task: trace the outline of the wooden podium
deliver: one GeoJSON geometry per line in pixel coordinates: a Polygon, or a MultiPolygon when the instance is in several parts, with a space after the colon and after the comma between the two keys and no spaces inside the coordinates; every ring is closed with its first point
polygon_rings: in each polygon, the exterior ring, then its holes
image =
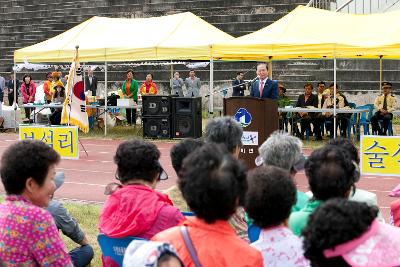
{"type": "Polygon", "coordinates": [[[243,160],[249,169],[256,167],[255,160],[258,155],[258,148],[269,136],[273,132],[279,128],[278,111],[277,100],[249,97],[232,97],[230,98],[224,98],[223,106],[224,110],[224,115],[229,116],[233,116],[236,120],[240,122],[243,128],[243,132],[242,141],[243,145],[240,151],[239,158],[243,160]]]}

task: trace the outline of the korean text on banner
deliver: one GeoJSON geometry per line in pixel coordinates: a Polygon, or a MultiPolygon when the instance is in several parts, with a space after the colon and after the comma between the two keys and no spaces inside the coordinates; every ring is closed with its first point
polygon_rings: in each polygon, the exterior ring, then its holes
{"type": "Polygon", "coordinates": [[[66,159],[79,159],[78,134],[78,127],[74,126],[47,127],[35,126],[25,126],[21,125],[19,131],[19,140],[26,140],[30,139],[43,141],[51,147],[60,154],[61,158],[66,159]]]}
{"type": "Polygon", "coordinates": [[[400,176],[400,136],[362,136],[360,143],[360,169],[362,174],[392,176],[400,176]]]}

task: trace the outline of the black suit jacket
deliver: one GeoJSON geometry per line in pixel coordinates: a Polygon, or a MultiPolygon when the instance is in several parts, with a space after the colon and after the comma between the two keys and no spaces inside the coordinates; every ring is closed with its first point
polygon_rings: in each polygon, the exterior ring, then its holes
{"type": "Polygon", "coordinates": [[[93,76],[92,80],[92,84],[90,84],[89,77],[87,76],[85,76],[85,90],[88,91],[88,90],[92,91],[92,96],[96,96],[97,86],[97,77],[93,76]]]}
{"type": "Polygon", "coordinates": [[[244,80],[239,80],[235,79],[232,81],[233,91],[232,96],[244,96],[244,91],[246,88],[246,86],[244,80]]]}
{"type": "Polygon", "coordinates": [[[306,102],[305,99],[305,95],[303,94],[301,94],[298,98],[296,105],[296,107],[304,107],[311,106],[318,107],[318,99],[316,95],[312,94],[310,96],[307,100],[306,102]]]}

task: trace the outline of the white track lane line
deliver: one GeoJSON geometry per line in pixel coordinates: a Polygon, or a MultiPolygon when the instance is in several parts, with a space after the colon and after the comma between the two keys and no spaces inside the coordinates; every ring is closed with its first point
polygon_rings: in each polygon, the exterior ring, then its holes
{"type": "Polygon", "coordinates": [[[106,187],[106,185],[100,184],[89,183],[77,182],[64,182],[64,184],[70,184],[79,185],[94,186],[102,187],[106,187]]]}
{"type": "Polygon", "coordinates": [[[102,171],[89,170],[77,169],[61,168],[57,168],[57,170],[71,171],[84,172],[100,173],[113,174],[114,174],[114,172],[102,171]]]}

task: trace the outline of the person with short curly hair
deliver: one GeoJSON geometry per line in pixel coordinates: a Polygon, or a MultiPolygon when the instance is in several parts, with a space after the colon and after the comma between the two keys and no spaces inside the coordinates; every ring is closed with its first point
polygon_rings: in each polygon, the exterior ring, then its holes
{"type": "Polygon", "coordinates": [[[0,204],[0,257],[6,266],[72,266],[72,262],[63,242],[59,235],[57,228],[50,213],[43,208],[48,206],[56,187],[54,181],[55,167],[60,160],[59,154],[46,144],[40,141],[24,140],[11,145],[2,155],[0,169],[1,179],[7,195],[5,201],[0,204]]]}
{"type": "MultiPolygon", "coordinates": [[[[240,149],[242,145],[242,141],[243,129],[239,122],[228,116],[210,119],[206,125],[204,137],[205,142],[211,142],[224,145],[235,158],[239,158],[240,149]]],[[[243,200],[241,197],[239,200],[239,206],[236,210],[236,213],[231,217],[229,221],[232,226],[239,237],[248,242],[248,226],[246,222],[246,217],[244,209],[242,206],[243,204],[243,200]]]]}
{"type": "Polygon", "coordinates": [[[239,122],[231,117],[225,116],[227,117],[220,117],[209,120],[205,128],[204,138],[205,142],[211,142],[220,144],[224,144],[231,154],[232,153],[236,157],[238,157],[242,143],[241,139],[243,133],[243,129],[239,122]]]}
{"type": "MultiPolygon", "coordinates": [[[[182,140],[178,143],[173,146],[170,152],[171,162],[172,160],[172,165],[179,178],[179,173],[181,169],[183,161],[188,155],[203,145],[202,141],[198,139],[187,138],[182,140]]],[[[174,185],[166,190],[165,192],[170,198],[173,202],[175,206],[176,206],[182,211],[190,211],[190,210],[186,202],[183,198],[182,194],[177,185],[174,185]]]]}
{"type": "Polygon", "coordinates": [[[317,208],[310,217],[307,225],[302,232],[305,255],[311,262],[313,266],[319,267],[356,266],[400,266],[400,229],[380,222],[376,218],[378,212],[377,208],[361,202],[351,201],[341,198],[335,198],[327,201],[317,208]]]}
{"type": "MultiPolygon", "coordinates": [[[[357,167],[357,171],[359,172],[359,167],[360,159],[358,150],[355,146],[351,140],[344,138],[338,139],[330,139],[327,144],[328,145],[337,146],[343,149],[348,152],[351,158],[357,167]]],[[[357,188],[354,184],[353,191],[349,196],[349,200],[357,201],[360,202],[364,202],[370,205],[378,206],[378,201],[377,196],[375,193],[362,189],[357,188]]],[[[385,221],[380,211],[378,214],[378,220],[385,222],[385,221]]],[[[361,175],[358,175],[356,182],[360,180],[361,175]]]]}
{"type": "MultiPolygon", "coordinates": [[[[302,153],[302,147],[303,145],[300,139],[285,132],[279,131],[274,131],[258,149],[260,162],[256,163],[259,165],[261,164],[265,166],[276,166],[290,172],[292,179],[294,179],[297,172],[303,170],[305,159],[302,153]]],[[[296,201],[292,208],[292,212],[297,211],[305,207],[309,199],[308,195],[298,190],[296,192],[296,201]]]]}
{"type": "Polygon", "coordinates": [[[300,235],[301,231],[307,223],[308,217],[322,202],[332,198],[340,197],[343,198],[348,198],[353,187],[359,175],[357,171],[356,166],[347,152],[339,147],[333,146],[325,146],[312,152],[312,153],[305,163],[305,172],[308,179],[309,185],[314,197],[302,210],[291,213],[289,220],[289,226],[296,235],[300,235]]]}
{"type": "MultiPolygon", "coordinates": [[[[195,213],[195,217],[188,217],[183,225],[187,231],[202,266],[252,266],[257,267],[262,266],[262,256],[256,249],[252,248],[243,240],[237,237],[227,220],[235,213],[240,200],[247,188],[245,169],[241,163],[229,153],[224,146],[213,143],[207,143],[184,159],[178,182],[179,187],[191,210],[195,213]]],[[[176,249],[185,266],[194,266],[194,260],[188,252],[181,234],[181,227],[174,227],[156,235],[151,240],[167,242],[173,245],[176,249]]]]}
{"type": "Polygon", "coordinates": [[[160,153],[155,145],[147,141],[136,139],[130,141],[126,141],[119,145],[114,158],[117,168],[116,177],[122,184],[114,187],[109,197],[106,201],[101,212],[99,226],[101,233],[111,237],[121,237],[134,236],[149,239],[155,234],[178,224],[184,218],[179,210],[175,207],[167,196],[154,190],[164,171],[159,163],[160,153]]]}
{"type": "Polygon", "coordinates": [[[254,220],[254,224],[262,229],[258,240],[251,245],[256,248],[262,253],[265,267],[270,266],[284,266],[309,267],[308,261],[304,258],[304,254],[301,241],[299,237],[295,236],[287,226],[287,222],[292,208],[296,200],[296,187],[290,175],[290,173],[280,168],[272,166],[265,167],[263,166],[252,170],[248,174],[248,188],[245,200],[245,208],[250,217],[254,220]]]}

